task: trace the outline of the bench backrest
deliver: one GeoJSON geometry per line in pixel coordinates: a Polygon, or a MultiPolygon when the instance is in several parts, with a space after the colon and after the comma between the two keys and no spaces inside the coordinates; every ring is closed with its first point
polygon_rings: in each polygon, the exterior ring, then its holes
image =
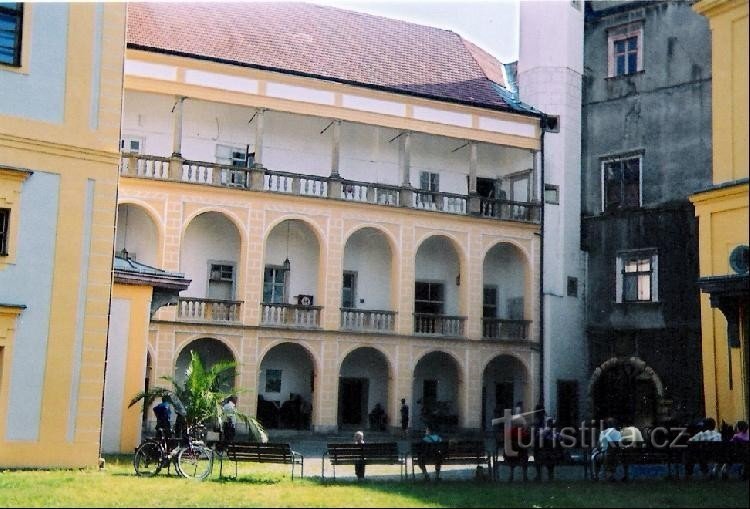
{"type": "Polygon", "coordinates": [[[288,463],[293,461],[293,453],[290,444],[286,443],[265,443],[243,442],[230,442],[227,447],[227,454],[230,459],[263,462],[267,462],[288,463]]]}
{"type": "Polygon", "coordinates": [[[365,461],[372,460],[389,460],[397,461],[400,457],[397,442],[374,442],[372,443],[357,444],[351,443],[331,443],[327,444],[327,452],[332,462],[349,462],[364,459],[365,461]]]}

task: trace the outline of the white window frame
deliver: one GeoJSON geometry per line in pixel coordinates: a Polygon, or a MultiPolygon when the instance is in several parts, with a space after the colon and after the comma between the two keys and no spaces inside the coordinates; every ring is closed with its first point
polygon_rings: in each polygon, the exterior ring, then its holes
{"type": "Polygon", "coordinates": [[[232,145],[222,144],[217,144],[215,155],[216,163],[227,166],[231,166],[239,168],[245,168],[247,165],[247,151],[246,147],[240,147],[232,145]],[[242,153],[242,159],[235,158],[235,153],[242,153]],[[235,164],[235,162],[240,163],[242,164],[235,164]]]}
{"type": "Polygon", "coordinates": [[[145,138],[141,136],[133,135],[123,135],[121,138],[121,151],[124,153],[133,153],[141,155],[145,154],[144,149],[145,138]],[[139,148],[134,151],[129,150],[130,145],[132,141],[138,142],[139,148]]]}
{"type": "Polygon", "coordinates": [[[643,70],[643,56],[644,52],[643,47],[644,43],[643,36],[643,23],[639,21],[611,28],[608,31],[608,76],[613,77],[628,76],[634,74],[643,70]],[[615,46],[616,42],[626,39],[637,36],[637,47],[636,70],[619,75],[616,72],[615,46]]]}
{"type": "Polygon", "coordinates": [[[658,254],[657,250],[653,248],[648,249],[632,250],[622,251],[618,252],[616,259],[616,303],[636,304],[647,303],[654,303],[659,302],[658,281],[658,274],[659,270],[658,263],[658,254]],[[624,278],[623,273],[625,260],[634,258],[650,258],[650,266],[651,276],[650,280],[651,290],[651,298],[648,300],[642,300],[626,301],[623,294],[624,290],[624,278]]]}
{"type": "Polygon", "coordinates": [[[212,281],[223,282],[231,282],[231,294],[232,296],[230,300],[233,300],[236,294],[236,286],[237,270],[236,263],[232,261],[214,260],[207,260],[208,270],[206,288],[206,295],[208,298],[209,288],[212,281]],[[216,279],[212,277],[212,270],[213,266],[220,266],[231,267],[232,271],[232,276],[230,280],[222,277],[216,279]]]}
{"type": "MultiPolygon", "coordinates": [[[[642,196],[643,192],[643,154],[639,153],[635,154],[631,153],[631,154],[614,157],[602,158],[600,162],[600,182],[601,204],[601,211],[606,212],[606,198],[605,175],[605,168],[608,163],[623,161],[631,159],[638,159],[639,163],[638,172],[638,183],[639,187],[638,192],[638,207],[643,207],[643,200],[642,196]]],[[[628,208],[621,205],[618,209],[628,208]]]]}

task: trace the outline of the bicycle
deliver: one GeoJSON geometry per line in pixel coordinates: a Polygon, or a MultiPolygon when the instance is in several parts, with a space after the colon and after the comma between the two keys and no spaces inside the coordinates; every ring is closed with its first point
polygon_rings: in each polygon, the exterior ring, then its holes
{"type": "Polygon", "coordinates": [[[205,435],[205,426],[199,424],[188,428],[186,436],[179,438],[168,438],[161,429],[156,437],[145,440],[136,450],[134,457],[134,468],[138,476],[151,477],[157,474],[164,467],[169,468],[174,463],[176,473],[184,477],[204,480],[211,474],[214,456],[213,451],[207,447],[203,439],[205,435]]]}
{"type": "Polygon", "coordinates": [[[161,429],[157,429],[157,436],[153,438],[149,438],[142,442],[135,451],[133,463],[137,475],[143,477],[151,477],[159,473],[161,469],[166,467],[169,469],[170,465],[174,464],[175,471],[178,475],[182,475],[179,468],[178,461],[178,456],[181,440],[180,438],[171,438],[161,429]]]}

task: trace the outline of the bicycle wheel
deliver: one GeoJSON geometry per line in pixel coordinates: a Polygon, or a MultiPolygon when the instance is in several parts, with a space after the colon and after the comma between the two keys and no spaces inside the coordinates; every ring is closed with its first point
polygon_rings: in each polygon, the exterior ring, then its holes
{"type": "Polygon", "coordinates": [[[138,476],[149,477],[156,475],[160,471],[162,464],[162,447],[157,443],[152,441],[148,441],[141,444],[136,451],[134,457],[134,465],[135,471],[138,476]]]}
{"type": "Polygon", "coordinates": [[[204,480],[211,474],[213,463],[213,452],[210,448],[200,445],[191,445],[191,446],[181,449],[178,455],[178,468],[180,473],[185,477],[200,480],[204,480]]]}

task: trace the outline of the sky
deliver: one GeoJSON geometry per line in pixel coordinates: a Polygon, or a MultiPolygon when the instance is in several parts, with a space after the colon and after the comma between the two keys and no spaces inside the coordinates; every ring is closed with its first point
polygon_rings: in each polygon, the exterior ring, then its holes
{"type": "Polygon", "coordinates": [[[314,3],[333,6],[451,30],[459,34],[491,54],[505,64],[518,59],[518,0],[477,0],[459,1],[437,0],[404,0],[400,1],[384,0],[305,0],[314,3]]]}

